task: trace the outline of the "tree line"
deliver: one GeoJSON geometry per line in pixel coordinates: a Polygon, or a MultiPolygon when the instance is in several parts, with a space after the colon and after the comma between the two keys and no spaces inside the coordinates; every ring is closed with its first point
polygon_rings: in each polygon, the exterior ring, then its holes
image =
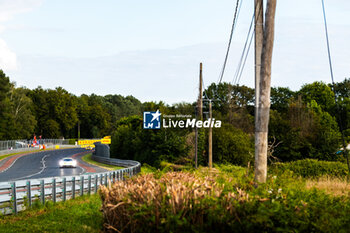
{"type": "Polygon", "coordinates": [[[44,138],[78,138],[78,124],[80,127],[80,138],[99,138],[111,134],[115,129],[115,122],[123,117],[131,115],[141,115],[143,107],[142,103],[137,99],[132,96],[111,95],[99,96],[94,94],[77,96],[60,87],[53,89],[44,89],[40,86],[32,90],[24,87],[16,87],[15,83],[11,82],[2,70],[0,70],[0,140],[21,139],[27,139],[32,138],[34,134],[40,135],[44,138]]]}
{"type": "MultiPolygon", "coordinates": [[[[53,89],[44,89],[40,86],[32,90],[24,87],[18,87],[6,76],[4,72],[0,70],[0,140],[17,139],[29,139],[35,134],[47,138],[98,138],[108,135],[112,135],[111,153],[114,157],[132,159],[158,166],[162,160],[182,164],[194,162],[194,129],[176,129],[172,128],[157,130],[143,130],[142,125],[142,111],[154,111],[159,110],[163,114],[171,115],[178,114],[196,116],[196,102],[190,103],[185,102],[169,105],[163,102],[142,102],[132,96],[111,95],[101,96],[93,94],[89,95],[84,94],[77,96],[60,87],[53,89]],[[80,127],[80,135],[77,134],[80,127]]],[[[338,160],[344,159],[340,151],[341,145],[341,129],[343,129],[346,142],[350,143],[350,78],[334,84],[335,85],[318,82],[303,85],[299,90],[295,91],[285,87],[275,87],[271,89],[271,106],[269,130],[269,160],[274,161],[288,161],[309,158],[315,158],[325,160],[338,160]]],[[[214,162],[227,162],[242,165],[254,161],[254,89],[243,85],[233,85],[228,83],[212,84],[203,93],[203,97],[213,99],[213,117],[223,122],[222,128],[213,129],[213,146],[214,162]]],[[[203,164],[207,164],[207,129],[200,129],[198,143],[198,161],[203,164]]],[[[204,119],[208,118],[208,103],[204,102],[204,119]]]]}
{"type": "MultiPolygon", "coordinates": [[[[350,143],[350,79],[346,79],[334,85],[317,82],[303,85],[297,92],[285,87],[274,87],[271,91],[271,109],[269,129],[269,137],[268,156],[270,162],[278,161],[282,162],[310,158],[325,160],[346,160],[342,152],[341,127],[345,137],[346,143],[350,143]]],[[[247,166],[254,163],[254,104],[255,100],[254,89],[243,85],[232,85],[228,83],[217,84],[213,83],[204,92],[203,97],[213,99],[213,117],[223,122],[222,128],[213,128],[213,161],[219,163],[230,163],[247,166]]],[[[175,129],[163,128],[159,130],[143,130],[142,125],[142,116],[137,116],[123,118],[118,121],[112,137],[111,154],[119,158],[128,159],[133,159],[156,166],[160,166],[163,160],[178,164],[189,164],[193,165],[195,152],[195,134],[193,129],[175,129]]],[[[159,103],[146,103],[146,109],[154,111],[158,109],[164,114],[168,115],[181,114],[191,114],[194,118],[196,110],[196,103],[182,103],[169,106],[160,101],[159,103]]],[[[198,150],[198,160],[200,164],[206,165],[208,161],[207,145],[208,129],[199,129],[198,150]]],[[[204,119],[208,118],[208,103],[204,102],[204,119]]]]}

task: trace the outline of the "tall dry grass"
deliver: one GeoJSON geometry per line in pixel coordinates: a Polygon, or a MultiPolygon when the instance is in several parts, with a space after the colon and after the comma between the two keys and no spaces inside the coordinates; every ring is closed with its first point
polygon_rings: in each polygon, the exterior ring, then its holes
{"type": "Polygon", "coordinates": [[[350,198],[350,184],[345,178],[343,179],[325,176],[316,180],[314,179],[307,180],[306,185],[307,189],[316,188],[322,190],[323,190],[328,194],[336,196],[349,196],[350,198]]]}
{"type": "Polygon", "coordinates": [[[200,176],[187,172],[168,172],[158,179],[152,174],[147,174],[113,184],[108,187],[101,187],[100,192],[102,200],[102,210],[104,217],[104,226],[106,231],[127,232],[139,232],[143,230],[157,229],[168,222],[170,216],[175,216],[179,220],[185,219],[186,222],[190,221],[191,224],[201,224],[205,219],[205,215],[209,208],[215,208],[215,205],[210,205],[210,201],[220,197],[220,202],[221,207],[226,209],[228,213],[233,212],[234,208],[234,202],[243,202],[248,200],[249,195],[239,188],[234,192],[223,192],[224,188],[224,184],[218,184],[213,176],[200,176]]]}

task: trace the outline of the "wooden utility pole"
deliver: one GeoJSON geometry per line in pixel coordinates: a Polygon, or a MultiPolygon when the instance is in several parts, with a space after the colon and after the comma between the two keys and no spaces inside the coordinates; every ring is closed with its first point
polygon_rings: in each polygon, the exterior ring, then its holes
{"type": "MultiPolygon", "coordinates": [[[[202,100],[203,96],[202,85],[203,87],[202,74],[202,63],[200,63],[199,81],[199,94],[198,98],[196,114],[198,113],[199,115],[199,119],[202,120],[203,118],[203,113],[202,115],[203,109],[203,102],[202,100]]],[[[198,129],[196,126],[195,131],[195,168],[199,167],[198,166],[198,129]]]]}
{"type": "Polygon", "coordinates": [[[257,118],[255,130],[255,179],[257,182],[264,183],[266,182],[267,172],[267,158],[268,136],[269,110],[270,112],[270,99],[271,77],[271,66],[272,56],[274,37],[274,26],[276,6],[276,0],[267,0],[267,7],[265,17],[265,24],[263,38],[263,44],[261,58],[260,84],[259,89],[259,102],[257,112],[257,118]]]}
{"type": "Polygon", "coordinates": [[[263,0],[255,0],[254,4],[255,8],[255,25],[254,23],[255,29],[255,125],[257,124],[258,114],[257,108],[259,103],[259,99],[260,79],[261,55],[262,51],[263,41],[263,0]]]}
{"type": "MultiPolygon", "coordinates": [[[[212,131],[211,122],[209,128],[208,141],[208,148],[209,160],[208,158],[209,162],[209,168],[212,168],[212,131]]],[[[213,101],[209,100],[209,116],[210,122],[212,119],[212,102],[213,101]]]]}

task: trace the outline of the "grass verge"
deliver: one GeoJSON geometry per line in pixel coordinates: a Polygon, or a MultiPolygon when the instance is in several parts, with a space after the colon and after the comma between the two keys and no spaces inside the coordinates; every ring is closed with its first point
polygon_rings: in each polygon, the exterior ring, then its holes
{"type": "MultiPolygon", "coordinates": [[[[104,187],[100,193],[102,200],[96,195],[86,196],[63,203],[54,204],[50,202],[44,207],[23,212],[16,216],[0,216],[0,232],[99,232],[104,230],[110,232],[121,230],[125,232],[347,232],[350,227],[350,219],[348,215],[350,211],[350,196],[342,195],[329,195],[314,183],[308,184],[313,180],[300,177],[289,171],[279,174],[270,173],[266,184],[255,184],[252,170],[232,165],[217,165],[211,170],[205,167],[194,170],[178,172],[170,172],[158,170],[150,166],[145,165],[141,175],[117,183],[109,188],[104,187]],[[100,211],[102,203],[105,219],[100,211]]],[[[336,185],[334,179],[325,179],[326,186],[336,185]]]]}
{"type": "Polygon", "coordinates": [[[316,180],[314,179],[308,179],[306,182],[306,188],[309,189],[315,188],[321,190],[325,191],[327,194],[337,196],[346,196],[350,197],[350,182],[347,181],[345,177],[344,179],[339,178],[335,178],[327,176],[324,176],[316,180]]]}
{"type": "Polygon", "coordinates": [[[102,163],[92,160],[92,153],[90,153],[88,154],[83,156],[82,159],[85,162],[90,164],[95,165],[108,170],[113,170],[122,169],[125,167],[116,166],[102,163]]]}
{"type": "MultiPolygon", "coordinates": [[[[8,157],[21,154],[34,153],[39,152],[44,150],[39,150],[39,149],[37,150],[27,151],[14,153],[3,155],[0,156],[0,161],[8,157]]],[[[53,150],[51,149],[46,149],[49,150],[53,150]]]]}
{"type": "Polygon", "coordinates": [[[99,210],[101,206],[101,201],[98,195],[80,197],[74,200],[69,200],[65,202],[61,202],[54,204],[48,201],[45,207],[41,206],[34,209],[22,212],[17,215],[5,216],[0,216],[0,232],[76,232],[100,232],[102,228],[103,219],[100,211],[99,210]]]}
{"type": "Polygon", "coordinates": [[[263,184],[255,184],[252,170],[230,165],[218,165],[214,169],[202,168],[190,171],[172,172],[155,171],[154,173],[145,173],[115,184],[108,188],[102,186],[101,193],[105,232],[115,231],[130,232],[347,232],[350,228],[350,219],[348,215],[350,211],[350,197],[328,195],[324,191],[313,188],[309,189],[305,186],[307,179],[296,176],[291,172],[286,171],[282,174],[269,174],[267,182],[263,184]]]}

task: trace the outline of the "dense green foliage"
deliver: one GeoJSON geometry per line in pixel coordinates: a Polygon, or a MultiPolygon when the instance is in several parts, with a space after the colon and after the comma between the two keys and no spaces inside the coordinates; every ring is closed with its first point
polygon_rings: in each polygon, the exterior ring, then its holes
{"type": "Polygon", "coordinates": [[[284,163],[277,163],[272,167],[272,171],[282,173],[288,170],[293,172],[296,176],[297,175],[308,178],[317,178],[322,176],[337,177],[339,178],[346,177],[349,173],[347,165],[341,162],[325,161],[320,161],[313,159],[306,159],[304,160],[300,160],[284,163]]]}
{"type": "Polygon", "coordinates": [[[187,155],[188,149],[185,142],[185,137],[184,137],[172,130],[168,130],[164,128],[157,130],[144,130],[142,127],[142,118],[134,115],[133,117],[123,118],[117,123],[117,128],[112,137],[113,144],[111,146],[111,155],[123,159],[131,159],[139,161],[143,163],[148,163],[154,165],[158,165],[163,160],[175,162],[187,155]]]}
{"type": "MultiPolygon", "coordinates": [[[[109,135],[113,135],[112,144],[112,156],[127,159],[134,159],[154,165],[158,165],[161,160],[178,163],[193,163],[195,155],[195,133],[193,128],[181,129],[142,130],[142,112],[159,110],[163,114],[182,114],[196,116],[196,103],[178,103],[170,106],[162,102],[148,102],[142,103],[137,99],[131,96],[110,95],[100,96],[94,94],[77,96],[60,87],[53,89],[44,89],[40,86],[32,90],[16,87],[4,73],[0,70],[0,140],[30,138],[35,134],[44,138],[98,138],[109,135]]],[[[271,89],[271,105],[269,131],[269,161],[291,161],[309,158],[324,160],[344,160],[343,154],[339,152],[342,145],[340,130],[344,129],[345,143],[350,143],[350,79],[330,85],[320,82],[306,84],[296,92],[284,87],[276,87],[271,89]]],[[[213,83],[204,92],[204,97],[213,99],[213,117],[223,123],[221,128],[213,130],[213,155],[214,162],[223,163],[229,162],[239,165],[245,165],[253,159],[254,125],[254,89],[245,86],[233,85],[226,83],[217,84],[213,83]]],[[[204,165],[208,163],[208,149],[207,145],[208,129],[199,129],[198,134],[198,163],[204,165]]],[[[203,101],[204,120],[208,118],[208,101],[203,101]]]]}
{"type": "Polygon", "coordinates": [[[114,95],[98,96],[94,94],[88,95],[82,95],[78,97],[70,93],[61,87],[54,89],[44,89],[40,86],[35,89],[31,90],[22,87],[16,88],[14,83],[11,83],[9,78],[0,70],[0,140],[19,139],[27,139],[32,138],[34,134],[40,135],[44,138],[99,138],[107,135],[111,135],[115,128],[115,123],[123,117],[131,115],[140,115],[143,108],[142,103],[134,97],[130,96],[125,97],[118,95],[114,95]],[[77,131],[80,125],[80,136],[77,131]]]}
{"type": "Polygon", "coordinates": [[[213,150],[217,156],[214,158],[214,162],[229,163],[235,164],[237,165],[246,166],[249,162],[253,162],[254,154],[254,144],[249,135],[245,133],[241,130],[234,127],[228,124],[224,124],[221,128],[213,129],[213,150]]]}

